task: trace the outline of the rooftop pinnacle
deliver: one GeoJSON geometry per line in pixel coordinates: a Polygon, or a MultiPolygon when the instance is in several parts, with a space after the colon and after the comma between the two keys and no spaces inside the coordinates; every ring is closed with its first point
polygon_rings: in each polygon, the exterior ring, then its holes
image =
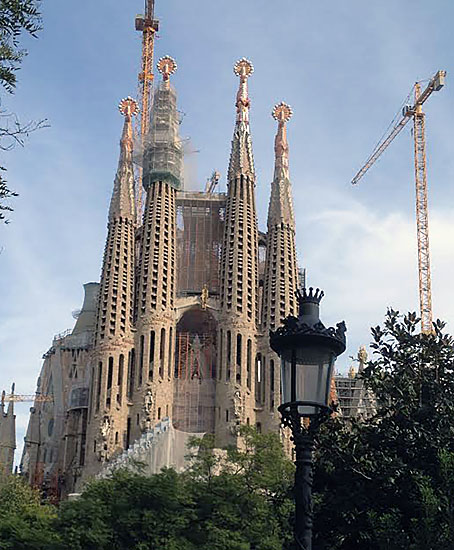
{"type": "Polygon", "coordinates": [[[275,140],[275,170],[274,179],[283,178],[289,178],[289,164],[287,134],[286,124],[293,114],[291,107],[283,101],[275,106],[272,112],[272,116],[278,123],[278,128],[275,140]]]}
{"type": "Polygon", "coordinates": [[[234,68],[234,72],[240,79],[239,86],[236,98],[236,121],[232,145],[228,174],[228,178],[232,179],[240,175],[247,175],[254,179],[254,166],[249,125],[249,117],[250,101],[248,93],[248,78],[253,72],[253,66],[251,62],[244,57],[235,63],[234,68]]]}
{"type": "Polygon", "coordinates": [[[283,101],[274,107],[272,113],[273,118],[278,122],[277,132],[275,138],[275,161],[274,176],[271,188],[271,195],[268,216],[268,226],[283,223],[294,226],[294,220],[293,207],[291,193],[291,186],[289,178],[289,150],[287,138],[286,124],[293,114],[290,106],[283,101]]]}
{"type": "Polygon", "coordinates": [[[136,115],[138,111],[138,105],[136,101],[129,96],[120,102],[119,109],[125,118],[122,135],[120,142],[120,156],[109,213],[109,220],[113,220],[116,217],[127,217],[134,216],[135,209],[134,194],[134,184],[133,161],[132,162],[133,149],[132,116],[136,115]]]}

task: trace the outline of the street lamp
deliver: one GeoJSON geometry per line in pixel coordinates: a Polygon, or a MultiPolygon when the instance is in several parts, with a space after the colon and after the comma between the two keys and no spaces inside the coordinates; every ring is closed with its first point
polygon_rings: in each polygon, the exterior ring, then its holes
{"type": "Polygon", "coordinates": [[[270,334],[270,347],[281,357],[281,375],[282,403],[278,409],[282,416],[282,424],[291,429],[296,452],[295,463],[296,467],[294,492],[295,496],[295,524],[294,528],[296,547],[300,550],[312,550],[312,455],[314,440],[314,434],[323,420],[330,412],[330,396],[332,379],[336,358],[346,350],[345,336],[346,328],[344,321],[334,327],[326,328],[321,321],[319,315],[319,305],[324,293],[311,287],[297,292],[299,311],[298,317],[290,316],[285,319],[282,326],[270,334]],[[303,423],[302,418],[308,418],[309,422],[303,423]]]}

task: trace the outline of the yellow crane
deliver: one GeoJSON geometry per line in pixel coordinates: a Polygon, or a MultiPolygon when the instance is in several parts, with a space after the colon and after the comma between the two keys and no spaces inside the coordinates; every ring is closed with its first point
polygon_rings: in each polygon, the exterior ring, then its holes
{"type": "Polygon", "coordinates": [[[52,402],[54,401],[53,396],[46,395],[40,394],[16,394],[14,393],[6,394],[6,392],[2,392],[0,400],[0,403],[3,407],[5,402],[30,402],[41,403],[52,402]]]}
{"type": "MultiPolygon", "coordinates": [[[[136,15],[135,24],[136,30],[142,33],[142,56],[141,71],[139,74],[139,94],[140,116],[139,120],[140,126],[140,140],[143,153],[150,117],[151,95],[154,76],[153,71],[154,47],[155,35],[159,28],[159,21],[154,18],[154,12],[155,0],[145,0],[145,14],[136,15]]],[[[142,166],[138,171],[138,175],[136,183],[136,199],[138,223],[141,224],[142,202],[143,189],[142,182],[142,166]]]]}
{"type": "Polygon", "coordinates": [[[411,119],[413,119],[414,158],[416,191],[416,212],[418,255],[419,289],[421,320],[421,331],[426,334],[433,332],[433,323],[429,243],[428,208],[427,174],[426,161],[425,124],[425,115],[421,107],[434,91],[438,91],[444,86],[446,71],[439,70],[430,80],[426,88],[421,92],[421,82],[416,82],[413,88],[414,98],[414,105],[406,105],[403,109],[401,117],[392,127],[389,133],[379,142],[370,156],[352,180],[351,184],[357,184],[359,181],[411,119]]]}

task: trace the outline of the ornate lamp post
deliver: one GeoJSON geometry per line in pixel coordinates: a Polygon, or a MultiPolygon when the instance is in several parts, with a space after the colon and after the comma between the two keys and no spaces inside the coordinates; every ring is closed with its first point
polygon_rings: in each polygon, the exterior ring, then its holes
{"type": "Polygon", "coordinates": [[[336,328],[326,328],[321,321],[319,315],[319,305],[324,293],[318,289],[309,288],[297,293],[299,308],[299,317],[288,316],[284,321],[283,326],[270,333],[270,346],[281,358],[282,405],[278,408],[282,416],[283,425],[291,429],[296,453],[295,463],[296,467],[294,492],[295,496],[295,541],[297,550],[312,550],[312,454],[314,442],[314,434],[323,420],[331,411],[329,403],[334,366],[337,356],[343,353],[346,347],[345,338],[346,327],[344,322],[338,323],[336,328]],[[310,419],[307,423],[302,422],[304,418],[310,419]]]}

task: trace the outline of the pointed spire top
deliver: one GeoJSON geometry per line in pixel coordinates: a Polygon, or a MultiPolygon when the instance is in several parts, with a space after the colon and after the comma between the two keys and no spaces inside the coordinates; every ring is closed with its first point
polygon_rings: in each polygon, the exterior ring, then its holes
{"type": "Polygon", "coordinates": [[[282,102],[274,106],[272,113],[272,117],[278,122],[278,128],[275,140],[275,179],[289,178],[289,162],[288,151],[289,151],[287,139],[286,124],[294,114],[291,108],[286,102],[282,102]]]}
{"type": "Polygon", "coordinates": [[[236,100],[237,116],[237,122],[242,122],[249,123],[249,116],[250,100],[248,94],[248,77],[254,72],[254,68],[251,62],[247,59],[243,57],[234,64],[234,74],[240,77],[239,87],[236,100]]]}
{"type": "Polygon", "coordinates": [[[118,108],[120,112],[125,118],[122,135],[120,142],[120,154],[119,161],[109,213],[109,218],[111,219],[116,216],[134,216],[135,207],[134,203],[133,170],[132,166],[133,144],[132,117],[136,115],[139,109],[138,104],[133,98],[129,96],[121,100],[118,108]]]}
{"type": "Polygon", "coordinates": [[[129,96],[123,99],[122,99],[118,107],[120,112],[125,118],[122,136],[120,143],[121,145],[121,156],[123,159],[125,154],[132,150],[133,143],[132,128],[132,117],[137,115],[139,109],[138,104],[132,97],[129,96]],[[126,148],[129,151],[125,151],[126,148]]]}
{"type": "Polygon", "coordinates": [[[157,70],[161,73],[163,78],[163,82],[168,85],[170,80],[169,77],[176,72],[177,68],[177,63],[171,56],[165,56],[160,58],[157,64],[157,70]]]}
{"type": "Polygon", "coordinates": [[[11,390],[7,413],[7,416],[12,416],[14,413],[14,401],[15,387],[15,383],[12,383],[11,390]]]}
{"type": "Polygon", "coordinates": [[[286,123],[291,119],[293,113],[291,108],[286,102],[282,102],[274,106],[271,115],[278,123],[277,132],[275,138],[275,160],[274,177],[271,189],[271,193],[270,204],[268,214],[268,227],[283,223],[287,224],[294,228],[294,218],[289,175],[289,149],[287,139],[286,123]]]}
{"type": "Polygon", "coordinates": [[[245,58],[242,58],[234,64],[234,74],[240,77],[239,87],[236,98],[236,120],[228,171],[228,177],[229,181],[241,174],[255,179],[255,174],[251,139],[249,125],[249,116],[250,100],[248,94],[248,77],[253,73],[254,69],[252,63],[245,58]]]}

